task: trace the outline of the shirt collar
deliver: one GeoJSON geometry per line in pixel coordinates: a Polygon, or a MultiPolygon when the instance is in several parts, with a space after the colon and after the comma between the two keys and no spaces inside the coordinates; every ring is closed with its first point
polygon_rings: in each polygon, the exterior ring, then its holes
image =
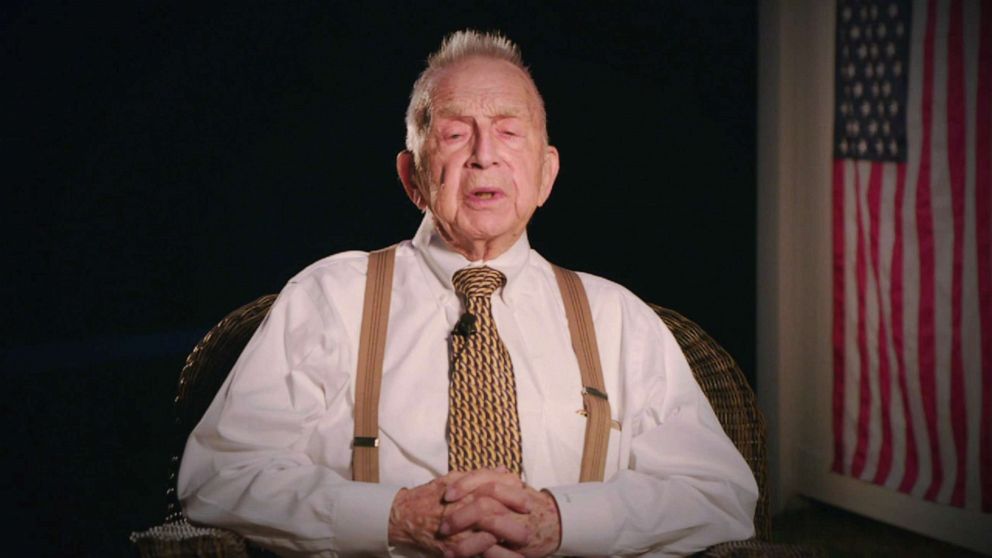
{"type": "Polygon", "coordinates": [[[453,293],[452,277],[455,272],[465,267],[486,266],[499,270],[506,276],[507,281],[499,295],[505,299],[515,292],[519,283],[518,278],[527,262],[531,252],[526,230],[507,252],[491,260],[470,261],[461,254],[452,250],[440,235],[434,224],[433,215],[427,211],[413,240],[413,245],[443,289],[453,293]]]}

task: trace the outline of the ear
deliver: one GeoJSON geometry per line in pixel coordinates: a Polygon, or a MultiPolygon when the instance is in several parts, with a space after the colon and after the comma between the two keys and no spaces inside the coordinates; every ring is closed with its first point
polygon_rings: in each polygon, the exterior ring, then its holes
{"type": "Polygon", "coordinates": [[[427,206],[426,200],[418,188],[413,153],[407,150],[403,150],[398,153],[396,160],[397,171],[399,178],[408,197],[421,211],[426,210],[427,206]]]}
{"type": "Polygon", "coordinates": [[[559,170],[559,154],[557,149],[553,146],[548,145],[545,150],[544,161],[542,167],[542,180],[540,192],[539,191],[538,207],[542,206],[549,197],[559,170]]]}

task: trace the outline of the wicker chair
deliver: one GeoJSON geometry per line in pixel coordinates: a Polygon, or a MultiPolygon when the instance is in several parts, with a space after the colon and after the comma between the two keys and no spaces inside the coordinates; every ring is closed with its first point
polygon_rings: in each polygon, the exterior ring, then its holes
{"type": "MultiPolygon", "coordinates": [[[[142,557],[215,556],[222,557],[243,557],[267,554],[230,531],[192,525],[184,515],[177,499],[175,484],[181,455],[187,436],[203,414],[249,339],[267,313],[276,295],[266,295],[230,313],[206,334],[189,355],[181,372],[175,404],[177,425],[168,479],[166,520],[164,524],[130,536],[142,557]]],[[[696,378],[708,398],[725,430],[753,471],[760,491],[755,517],[756,537],[750,540],[725,543],[707,549],[701,556],[723,557],[778,556],[820,556],[818,551],[799,546],[771,544],[769,540],[771,528],[766,480],[766,444],[764,419],[757,406],[755,397],[742,372],[731,356],[696,324],[674,311],[655,305],[650,305],[673,333],[684,352],[696,378]]]]}

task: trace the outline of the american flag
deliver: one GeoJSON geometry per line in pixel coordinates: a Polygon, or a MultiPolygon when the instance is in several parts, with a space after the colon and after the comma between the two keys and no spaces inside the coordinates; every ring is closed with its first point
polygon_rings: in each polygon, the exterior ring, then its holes
{"type": "Polygon", "coordinates": [[[932,501],[992,514],[992,2],[956,0],[876,1],[839,0],[837,13],[833,190],[833,314],[834,386],[833,398],[834,471],[932,501]]]}

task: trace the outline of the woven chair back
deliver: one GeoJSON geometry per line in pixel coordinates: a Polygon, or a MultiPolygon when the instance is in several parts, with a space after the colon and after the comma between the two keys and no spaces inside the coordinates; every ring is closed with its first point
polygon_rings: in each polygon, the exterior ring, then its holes
{"type": "Polygon", "coordinates": [[[770,541],[771,529],[767,483],[767,452],[765,420],[757,405],[756,398],[743,373],[729,353],[695,323],[675,311],[653,304],[649,304],[670,329],[683,351],[696,379],[708,399],[725,431],[751,468],[759,488],[759,496],[754,519],[757,540],[770,541]]]}
{"type": "Polygon", "coordinates": [[[168,477],[166,523],[170,523],[184,519],[176,492],[179,463],[189,434],[202,417],[249,340],[258,327],[276,298],[275,293],[261,297],[231,312],[206,333],[187,357],[179,376],[177,394],[174,401],[175,419],[175,429],[168,477]]]}

